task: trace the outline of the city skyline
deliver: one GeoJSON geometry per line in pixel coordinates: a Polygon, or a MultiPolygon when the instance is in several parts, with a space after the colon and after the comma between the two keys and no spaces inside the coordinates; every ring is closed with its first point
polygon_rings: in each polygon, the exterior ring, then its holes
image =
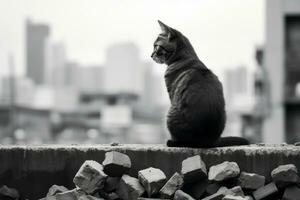
{"type": "MultiPolygon", "coordinates": [[[[159,19],[179,30],[189,37],[201,60],[220,75],[225,68],[241,65],[249,67],[254,66],[253,51],[255,45],[263,43],[264,1],[241,1],[234,0],[222,2],[202,0],[202,1],[172,2],[172,9],[168,9],[171,1],[161,2],[131,1],[122,2],[116,1],[93,1],[86,5],[84,1],[71,2],[67,0],[61,1],[39,1],[31,0],[23,2],[13,0],[3,2],[3,10],[0,15],[0,28],[4,31],[0,34],[0,38],[6,38],[1,45],[0,56],[0,64],[7,67],[7,53],[15,55],[17,74],[24,74],[25,70],[24,47],[24,39],[22,35],[25,20],[30,17],[34,22],[49,24],[53,31],[51,36],[54,41],[62,42],[66,44],[69,59],[78,61],[84,65],[103,65],[105,57],[105,52],[109,45],[116,43],[132,41],[140,47],[142,59],[149,59],[154,39],[160,31],[157,21],[159,19]],[[65,7],[69,7],[67,15],[65,12],[65,7]],[[191,10],[182,14],[182,10],[191,10]],[[9,23],[4,19],[11,18],[9,23]]],[[[161,72],[166,67],[156,66],[156,71],[161,72]]],[[[7,74],[8,69],[2,69],[0,75],[7,74]]]]}

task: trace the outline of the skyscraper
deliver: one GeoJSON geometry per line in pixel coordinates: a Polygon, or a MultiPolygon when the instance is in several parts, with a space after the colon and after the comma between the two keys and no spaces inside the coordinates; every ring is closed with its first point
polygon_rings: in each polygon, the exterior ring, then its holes
{"type": "Polygon", "coordinates": [[[105,71],[105,89],[107,92],[114,93],[123,92],[128,93],[141,94],[143,87],[143,66],[139,54],[139,50],[137,46],[133,43],[123,43],[121,44],[116,44],[109,47],[106,54],[105,71]]]}
{"type": "Polygon", "coordinates": [[[48,25],[42,24],[37,24],[33,23],[29,20],[27,20],[26,25],[26,66],[27,64],[26,73],[27,77],[28,77],[33,80],[36,84],[41,84],[45,83],[45,67],[46,64],[45,59],[45,50],[46,40],[50,32],[50,29],[48,25]]]}

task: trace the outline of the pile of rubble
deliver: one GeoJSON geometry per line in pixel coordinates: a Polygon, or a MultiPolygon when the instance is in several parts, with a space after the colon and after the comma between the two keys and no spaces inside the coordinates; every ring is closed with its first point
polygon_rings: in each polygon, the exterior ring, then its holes
{"type": "Polygon", "coordinates": [[[273,170],[271,174],[272,182],[266,184],[264,176],[255,173],[241,172],[237,163],[226,161],[217,165],[211,166],[208,171],[205,164],[199,155],[188,158],[182,161],[181,173],[176,172],[171,178],[167,179],[163,171],[159,169],[151,167],[138,172],[138,177],[129,176],[128,173],[131,167],[131,159],[125,154],[113,151],[105,153],[105,158],[102,164],[92,160],[85,161],[73,179],[76,189],[70,190],[64,187],[55,185],[50,188],[46,197],[40,200],[156,200],[170,199],[179,200],[192,200],[196,199],[209,200],[293,200],[300,199],[300,195],[298,171],[294,164],[282,165],[273,170]]]}

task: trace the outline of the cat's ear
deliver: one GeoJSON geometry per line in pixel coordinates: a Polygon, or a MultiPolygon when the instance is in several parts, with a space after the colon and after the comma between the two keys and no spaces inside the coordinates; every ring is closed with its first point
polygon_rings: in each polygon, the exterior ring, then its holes
{"type": "Polygon", "coordinates": [[[168,37],[170,40],[173,35],[173,33],[172,28],[171,28],[159,20],[158,21],[158,22],[163,33],[165,33],[168,37]]]}

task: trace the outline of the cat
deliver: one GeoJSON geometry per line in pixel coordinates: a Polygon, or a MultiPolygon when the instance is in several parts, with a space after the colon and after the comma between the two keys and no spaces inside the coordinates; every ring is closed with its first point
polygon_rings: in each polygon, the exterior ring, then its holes
{"type": "Polygon", "coordinates": [[[158,36],[154,43],[154,49],[151,56],[154,61],[160,64],[166,64],[167,68],[165,75],[165,81],[171,104],[167,117],[167,127],[171,135],[171,139],[167,141],[167,146],[172,147],[185,147],[204,148],[228,146],[241,145],[248,145],[249,141],[240,137],[221,137],[226,121],[225,102],[223,92],[222,85],[217,76],[200,61],[191,44],[187,38],[181,33],[158,20],[160,26],[162,31],[158,36]]]}

